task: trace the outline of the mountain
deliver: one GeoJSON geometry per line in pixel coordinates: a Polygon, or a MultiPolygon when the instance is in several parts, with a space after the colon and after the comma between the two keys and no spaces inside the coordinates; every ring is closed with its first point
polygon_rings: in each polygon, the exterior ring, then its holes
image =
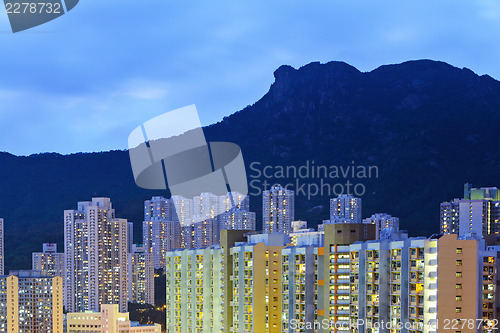
{"type": "MultiPolygon", "coordinates": [[[[260,226],[261,198],[256,189],[265,180],[269,183],[300,183],[296,200],[296,219],[308,220],[312,227],[329,217],[329,198],[334,196],[325,185],[345,184],[348,180],[363,192],[363,216],[367,217],[374,213],[385,212],[400,217],[402,226],[413,235],[429,235],[439,232],[439,203],[462,195],[463,183],[470,182],[477,186],[500,186],[498,137],[500,120],[500,83],[487,75],[479,76],[466,68],[460,69],[442,62],[420,60],[384,66],[365,74],[344,62],[312,63],[298,69],[283,65],[274,72],[275,80],[267,94],[254,104],[204,129],[208,140],[234,142],[241,146],[251,185],[251,209],[256,211],[260,226]],[[307,163],[319,168],[320,173],[328,172],[322,183],[317,174],[304,177],[307,163]],[[323,185],[324,195],[304,196],[303,190],[314,189],[314,184],[323,185]],[[301,172],[298,178],[280,174],[280,169],[301,172]],[[267,165],[266,172],[273,171],[274,177],[259,176],[267,165]],[[372,170],[370,179],[366,170],[372,170]]],[[[24,157],[0,152],[0,216],[5,218],[6,268],[11,269],[30,268],[31,251],[40,251],[42,242],[57,242],[62,252],[63,231],[63,209],[75,209],[77,201],[87,200],[94,196],[110,196],[118,216],[135,222],[135,241],[140,242],[143,201],[162,192],[139,189],[135,184],[126,150],[108,152],[65,155],[53,154],[40,154],[24,157]]]]}

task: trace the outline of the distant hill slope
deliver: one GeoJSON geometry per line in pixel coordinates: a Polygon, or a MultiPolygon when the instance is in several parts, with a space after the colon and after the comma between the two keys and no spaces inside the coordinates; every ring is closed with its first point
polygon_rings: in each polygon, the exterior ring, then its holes
{"type": "MultiPolygon", "coordinates": [[[[264,166],[301,166],[307,162],[327,166],[377,166],[379,178],[349,180],[355,183],[363,183],[367,191],[363,198],[363,209],[365,218],[376,212],[386,212],[401,218],[402,227],[414,235],[429,235],[439,231],[439,203],[461,195],[464,181],[479,186],[500,186],[499,164],[500,83],[488,76],[479,76],[467,69],[459,69],[442,62],[423,60],[384,66],[365,74],[342,62],[312,63],[297,70],[289,66],[282,66],[275,73],[275,81],[266,95],[256,103],[204,129],[210,141],[230,141],[241,145],[250,180],[255,182],[256,172],[247,166],[259,161],[261,171],[264,166]]],[[[31,251],[41,250],[41,242],[58,242],[62,251],[63,228],[62,223],[62,210],[76,208],[76,202],[96,196],[110,196],[118,215],[135,222],[136,241],[140,241],[140,224],[143,212],[143,200],[162,192],[142,190],[135,185],[130,168],[127,151],[69,155],[43,154],[21,157],[0,152],[0,216],[5,218],[6,269],[30,268],[31,251]]],[[[329,195],[304,197],[301,193],[296,199],[296,219],[308,220],[313,227],[329,216],[329,195]]],[[[251,208],[256,212],[260,223],[261,196],[251,198],[251,208]]],[[[328,184],[345,183],[346,179],[325,179],[328,184]]],[[[300,183],[319,183],[320,179],[299,179],[300,183]]],[[[267,182],[289,183],[287,179],[278,178],[267,182]]]]}

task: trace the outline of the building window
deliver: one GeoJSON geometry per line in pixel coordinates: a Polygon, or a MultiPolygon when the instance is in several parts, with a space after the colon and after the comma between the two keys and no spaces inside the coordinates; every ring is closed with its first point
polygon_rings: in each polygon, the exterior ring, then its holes
{"type": "Polygon", "coordinates": [[[456,289],[462,289],[462,284],[456,284],[456,289]]]}
{"type": "Polygon", "coordinates": [[[462,308],[460,307],[456,307],[456,313],[461,313],[462,312],[462,308]]]}
{"type": "Polygon", "coordinates": [[[463,249],[461,248],[457,248],[456,251],[457,254],[462,254],[463,253],[463,249]]]}
{"type": "Polygon", "coordinates": [[[462,272],[456,272],[456,276],[457,278],[461,278],[462,276],[462,272]]]}
{"type": "Polygon", "coordinates": [[[462,266],[462,260],[456,260],[456,266],[462,266]]]}
{"type": "Polygon", "coordinates": [[[456,301],[462,301],[462,296],[458,295],[457,297],[456,295],[456,301]]]}

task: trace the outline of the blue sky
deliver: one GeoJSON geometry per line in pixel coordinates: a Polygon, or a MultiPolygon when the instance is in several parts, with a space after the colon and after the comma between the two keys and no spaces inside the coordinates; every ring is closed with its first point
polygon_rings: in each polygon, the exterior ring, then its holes
{"type": "Polygon", "coordinates": [[[44,152],[68,153],[126,148],[128,135],[136,126],[153,117],[176,108],[196,103],[203,124],[210,124],[256,101],[266,93],[273,80],[273,71],[283,63],[297,68],[313,61],[344,61],[363,71],[369,71],[381,65],[423,58],[445,61],[458,67],[467,67],[479,74],[488,74],[500,80],[500,2],[496,0],[466,1],[459,0],[421,1],[316,0],[190,1],[150,0],[82,0],[75,9],[58,19],[29,31],[11,34],[5,11],[0,12],[0,150],[20,155],[44,152]]]}

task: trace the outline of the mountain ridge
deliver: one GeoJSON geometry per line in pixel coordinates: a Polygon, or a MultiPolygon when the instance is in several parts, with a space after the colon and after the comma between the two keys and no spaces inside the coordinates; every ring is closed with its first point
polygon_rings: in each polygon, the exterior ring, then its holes
{"type": "MultiPolygon", "coordinates": [[[[203,129],[208,141],[228,141],[241,145],[249,180],[289,183],[295,179],[259,179],[249,166],[255,161],[264,166],[299,166],[312,161],[317,165],[375,165],[381,170],[379,177],[360,181],[367,188],[363,200],[363,216],[384,212],[400,217],[403,229],[408,229],[412,235],[429,235],[439,231],[439,203],[461,195],[463,183],[470,182],[477,186],[500,186],[500,177],[497,172],[500,159],[495,124],[500,122],[500,82],[487,75],[477,75],[468,69],[430,60],[415,60],[393,65],[385,65],[364,73],[344,62],[311,63],[296,69],[285,64],[274,71],[275,81],[264,96],[253,104],[203,129]]],[[[31,252],[40,251],[42,242],[57,242],[61,252],[63,231],[62,222],[63,210],[76,208],[77,201],[89,200],[94,196],[110,196],[118,217],[127,218],[135,223],[135,241],[139,243],[144,200],[165,193],[140,189],[134,183],[127,151],[116,150],[104,152],[67,154],[46,153],[23,156],[0,152],[0,204],[0,217],[5,218],[6,268],[25,269],[30,267],[31,252]]],[[[313,227],[329,216],[329,195],[308,198],[301,195],[296,198],[296,219],[306,219],[313,227]]],[[[260,226],[261,197],[251,196],[251,210],[256,211],[260,226]]],[[[313,184],[317,179],[306,179],[307,184],[313,184]]],[[[328,179],[331,185],[341,181],[328,179]]]]}

